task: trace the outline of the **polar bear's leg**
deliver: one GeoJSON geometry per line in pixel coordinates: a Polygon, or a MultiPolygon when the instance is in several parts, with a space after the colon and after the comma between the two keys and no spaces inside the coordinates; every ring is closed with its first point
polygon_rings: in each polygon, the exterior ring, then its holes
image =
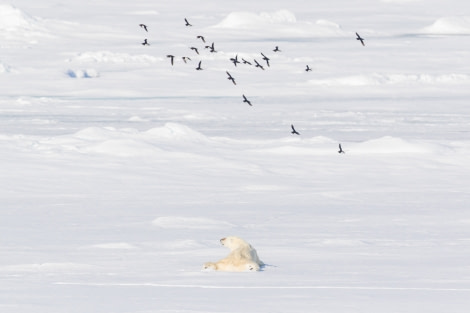
{"type": "Polygon", "coordinates": [[[246,267],[248,271],[259,271],[260,269],[260,268],[259,264],[258,264],[254,262],[250,262],[246,264],[246,267]]]}
{"type": "Polygon", "coordinates": [[[203,269],[208,270],[217,270],[217,264],[212,262],[207,262],[203,265],[203,269]]]}

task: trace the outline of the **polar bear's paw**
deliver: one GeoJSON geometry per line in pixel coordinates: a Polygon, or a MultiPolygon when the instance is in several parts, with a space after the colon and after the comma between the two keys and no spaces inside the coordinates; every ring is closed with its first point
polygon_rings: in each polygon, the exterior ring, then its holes
{"type": "Polygon", "coordinates": [[[203,266],[203,271],[216,271],[217,269],[217,265],[215,263],[211,262],[206,262],[203,266]]]}
{"type": "Polygon", "coordinates": [[[249,263],[245,265],[247,266],[246,267],[248,271],[258,271],[260,270],[260,266],[258,264],[254,263],[249,263]]]}

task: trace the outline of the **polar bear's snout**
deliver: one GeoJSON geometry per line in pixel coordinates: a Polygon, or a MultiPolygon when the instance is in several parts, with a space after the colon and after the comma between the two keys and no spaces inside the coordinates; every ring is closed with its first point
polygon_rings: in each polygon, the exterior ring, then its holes
{"type": "Polygon", "coordinates": [[[224,240],[225,242],[226,238],[221,238],[220,241],[221,244],[224,245],[224,240]]]}

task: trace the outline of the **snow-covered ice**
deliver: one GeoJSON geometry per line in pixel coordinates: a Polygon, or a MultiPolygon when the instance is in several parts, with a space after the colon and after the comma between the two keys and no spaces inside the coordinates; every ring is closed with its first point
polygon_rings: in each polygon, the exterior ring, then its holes
{"type": "Polygon", "coordinates": [[[14,0],[0,2],[0,208],[0,311],[9,313],[116,312],[381,312],[464,313],[470,306],[470,106],[469,23],[470,5],[456,0],[374,0],[354,1],[338,0],[307,4],[303,1],[241,1],[225,3],[218,1],[93,1],[14,0]],[[224,256],[218,239],[234,234],[252,243],[267,266],[257,273],[202,272],[203,263],[224,256]],[[232,65],[235,55],[254,64],[255,58],[265,70],[244,64],[232,65]],[[236,79],[237,86],[227,80],[226,70],[236,79]],[[365,47],[356,40],[356,31],[365,39],[365,47]],[[214,42],[217,54],[204,48],[214,42]],[[292,123],[301,136],[290,134],[292,123]],[[166,55],[175,55],[173,67],[166,55]],[[270,66],[263,60],[262,53],[270,58],[270,66]],[[254,106],[243,103],[244,94],[254,106]],[[194,70],[201,60],[203,71],[194,70]],[[184,17],[194,26],[186,28],[184,17]],[[337,153],[340,142],[345,153],[337,153]],[[148,33],[138,25],[147,24],[148,33]],[[196,36],[204,35],[206,44],[196,36]],[[150,46],[141,44],[146,37],[150,46]],[[199,55],[189,48],[198,47],[199,55]]]}

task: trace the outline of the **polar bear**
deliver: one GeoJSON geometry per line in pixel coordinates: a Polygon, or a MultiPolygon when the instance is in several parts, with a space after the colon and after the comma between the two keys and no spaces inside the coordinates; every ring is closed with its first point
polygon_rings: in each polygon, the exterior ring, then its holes
{"type": "Polygon", "coordinates": [[[264,264],[259,258],[255,249],[246,241],[236,236],[231,236],[220,239],[220,243],[231,250],[228,256],[216,262],[206,262],[203,267],[206,270],[229,271],[235,272],[240,271],[259,271],[264,264]]]}

